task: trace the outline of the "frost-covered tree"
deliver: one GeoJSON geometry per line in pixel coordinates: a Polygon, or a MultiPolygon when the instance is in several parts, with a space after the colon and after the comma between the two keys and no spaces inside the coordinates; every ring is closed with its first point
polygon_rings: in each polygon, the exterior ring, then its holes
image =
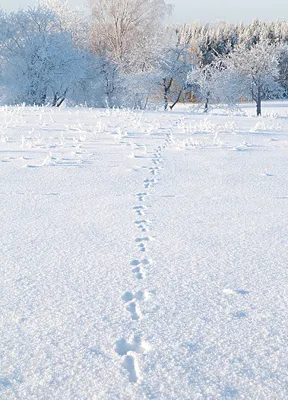
{"type": "Polygon", "coordinates": [[[119,65],[124,72],[130,73],[132,68],[135,73],[135,64],[139,67],[138,73],[148,68],[147,63],[149,58],[148,55],[150,48],[153,52],[155,40],[157,41],[158,33],[162,26],[166,16],[170,9],[167,5],[164,0],[89,0],[92,17],[92,48],[95,54],[108,57],[112,61],[119,65]]]}
{"type": "Polygon", "coordinates": [[[63,31],[55,14],[48,9],[40,6],[36,8],[9,14],[2,14],[1,20],[0,57],[2,61],[0,67],[0,79],[5,92],[7,102],[14,103],[23,103],[41,105],[49,103],[60,106],[68,93],[80,80],[85,78],[86,70],[86,54],[74,48],[70,34],[63,31]]]}
{"type": "Polygon", "coordinates": [[[211,103],[219,102],[217,98],[218,91],[217,90],[217,79],[220,73],[216,65],[211,63],[201,68],[199,67],[194,67],[190,72],[187,77],[187,82],[198,101],[204,104],[204,112],[207,113],[209,109],[211,103]]]}
{"type": "Polygon", "coordinates": [[[187,88],[187,74],[195,63],[195,55],[193,52],[189,51],[186,44],[182,44],[180,40],[179,31],[172,32],[168,32],[167,36],[168,40],[159,53],[158,58],[158,66],[160,79],[160,84],[162,89],[164,104],[164,108],[166,111],[170,100],[172,103],[169,109],[173,109],[174,107],[179,101],[183,93],[187,88]]]}
{"type": "Polygon", "coordinates": [[[127,106],[145,108],[152,90],[153,83],[157,89],[157,82],[153,80],[157,73],[157,61],[162,48],[165,16],[170,12],[171,7],[166,4],[164,0],[89,0],[92,18],[91,29],[91,48],[93,53],[101,57],[103,61],[102,75],[105,80],[106,103],[110,106],[120,104],[127,106]]]}
{"type": "Polygon", "coordinates": [[[104,56],[101,57],[99,57],[101,61],[100,60],[101,68],[101,74],[103,82],[104,106],[109,107],[121,106],[122,89],[123,87],[122,81],[120,77],[118,65],[104,56]]]}
{"type": "Polygon", "coordinates": [[[236,72],[244,85],[245,81],[246,89],[246,93],[250,93],[253,100],[256,104],[256,108],[257,116],[261,115],[261,104],[262,100],[267,99],[276,98],[283,95],[283,89],[279,83],[279,49],[275,46],[263,41],[258,43],[249,49],[242,45],[237,47],[230,55],[229,59],[227,61],[227,67],[236,72]]]}
{"type": "Polygon", "coordinates": [[[98,107],[103,108],[107,107],[106,85],[106,81],[103,72],[103,60],[91,53],[87,52],[80,52],[84,58],[81,63],[83,67],[82,72],[83,72],[82,77],[78,75],[78,79],[76,80],[74,85],[71,86],[67,94],[69,102],[70,103],[77,105],[77,104],[86,105],[90,107],[98,107]]]}
{"type": "Polygon", "coordinates": [[[46,69],[42,59],[46,51],[45,47],[45,42],[50,39],[49,35],[57,34],[58,28],[57,21],[54,15],[48,10],[39,8],[31,10],[8,14],[2,14],[1,27],[1,32],[0,53],[3,61],[1,65],[1,79],[2,83],[6,88],[6,94],[10,101],[14,98],[16,102],[26,102],[30,104],[41,104],[46,101],[47,91],[47,81],[43,78],[46,74],[46,69]]]}
{"type": "Polygon", "coordinates": [[[157,84],[158,84],[160,78],[157,71],[151,72],[140,73],[131,75],[126,75],[122,76],[122,94],[121,99],[123,104],[127,107],[135,109],[139,109],[143,110],[149,107],[153,107],[158,106],[157,100],[153,99],[153,105],[152,100],[153,95],[156,95],[157,84]]]}
{"type": "Polygon", "coordinates": [[[187,82],[189,84],[194,95],[197,100],[203,103],[204,107],[204,113],[208,112],[212,104],[219,104],[227,106],[230,108],[234,108],[238,104],[240,99],[247,97],[247,78],[240,76],[236,69],[231,67],[230,60],[227,56],[218,56],[214,62],[203,67],[195,66],[188,75],[187,82]],[[226,62],[228,58],[230,62],[226,62]]]}
{"type": "Polygon", "coordinates": [[[171,9],[164,0],[88,0],[91,16],[79,8],[71,9],[68,5],[68,0],[38,0],[41,5],[36,8],[9,14],[0,10],[0,75],[1,97],[10,103],[45,104],[60,105],[67,96],[74,103],[84,103],[95,106],[124,106],[144,108],[153,101],[159,105],[159,97],[167,110],[170,102],[172,108],[192,90],[197,99],[203,102],[206,113],[212,103],[235,104],[239,98],[254,99],[257,105],[257,114],[261,114],[261,100],[282,95],[280,84],[288,96],[287,67],[288,24],[285,20],[268,23],[257,20],[247,25],[240,23],[235,25],[224,22],[203,25],[199,22],[181,26],[164,28],[165,17],[171,9]],[[186,73],[192,70],[188,80],[186,73]],[[275,48],[281,49],[279,54],[275,48]]]}
{"type": "Polygon", "coordinates": [[[88,50],[89,46],[90,28],[90,23],[89,18],[83,7],[80,7],[73,9],[68,5],[68,0],[39,0],[39,3],[44,7],[52,11],[57,17],[58,22],[61,30],[70,33],[72,37],[73,45],[79,48],[88,50]]]}
{"type": "Polygon", "coordinates": [[[221,21],[215,24],[201,24],[198,22],[177,26],[181,33],[181,36],[185,43],[189,38],[189,43],[192,50],[198,54],[201,65],[206,65],[215,61],[216,57],[230,53],[238,45],[243,45],[248,49],[252,47],[256,44],[263,41],[276,45],[288,43],[288,26],[287,21],[281,20],[274,22],[266,22],[255,20],[250,24],[245,25],[241,22],[237,24],[232,24],[221,21]]]}
{"type": "Polygon", "coordinates": [[[246,79],[238,74],[238,73],[235,69],[227,67],[223,62],[223,58],[221,56],[220,59],[216,59],[215,63],[217,67],[217,69],[213,76],[214,80],[214,96],[218,102],[224,105],[229,108],[236,108],[241,100],[247,97],[246,79]]]}
{"type": "Polygon", "coordinates": [[[288,45],[287,45],[280,48],[279,65],[279,82],[283,88],[285,93],[285,97],[288,97],[288,45]]]}

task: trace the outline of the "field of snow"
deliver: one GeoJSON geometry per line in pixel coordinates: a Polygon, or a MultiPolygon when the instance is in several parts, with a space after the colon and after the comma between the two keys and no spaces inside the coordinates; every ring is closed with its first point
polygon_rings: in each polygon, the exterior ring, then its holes
{"type": "Polygon", "coordinates": [[[208,117],[186,108],[167,113],[118,110],[64,109],[12,107],[0,107],[0,237],[1,249],[0,270],[0,400],[105,400],[288,399],[287,303],[288,299],[288,103],[265,103],[261,119],[254,117],[254,104],[232,114],[217,109],[208,117]]]}

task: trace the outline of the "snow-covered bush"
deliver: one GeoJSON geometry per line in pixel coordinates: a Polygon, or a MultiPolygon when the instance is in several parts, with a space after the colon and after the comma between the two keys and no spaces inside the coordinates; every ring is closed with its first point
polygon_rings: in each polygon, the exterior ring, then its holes
{"type": "Polygon", "coordinates": [[[239,80],[247,96],[251,95],[253,102],[255,100],[257,116],[261,115],[261,104],[262,100],[282,97],[284,92],[283,88],[279,83],[279,49],[275,46],[263,41],[248,49],[244,46],[238,46],[227,58],[227,68],[235,73],[239,80]]]}
{"type": "Polygon", "coordinates": [[[62,30],[56,15],[47,8],[40,6],[36,8],[9,14],[2,14],[1,19],[0,58],[1,56],[0,73],[1,84],[6,103],[18,104],[24,102],[31,105],[43,105],[49,103],[53,105],[60,105],[65,98],[70,94],[75,96],[75,88],[83,83],[85,79],[89,79],[88,67],[91,60],[86,51],[77,49],[73,46],[71,34],[62,30]]]}

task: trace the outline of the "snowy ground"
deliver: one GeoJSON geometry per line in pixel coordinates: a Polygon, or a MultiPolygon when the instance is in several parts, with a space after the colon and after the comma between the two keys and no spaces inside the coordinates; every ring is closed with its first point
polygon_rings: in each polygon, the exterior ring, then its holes
{"type": "Polygon", "coordinates": [[[242,112],[229,115],[221,109],[206,117],[186,110],[167,113],[77,109],[0,108],[0,241],[1,245],[0,316],[0,400],[78,400],[155,399],[159,400],[218,399],[288,399],[287,299],[288,229],[287,222],[288,190],[288,103],[265,104],[263,118],[254,118],[254,106],[244,106],[242,112]]]}

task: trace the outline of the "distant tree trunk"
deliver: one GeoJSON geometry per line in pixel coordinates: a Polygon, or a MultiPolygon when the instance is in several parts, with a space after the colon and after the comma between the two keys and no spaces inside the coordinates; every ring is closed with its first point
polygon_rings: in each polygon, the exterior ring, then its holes
{"type": "Polygon", "coordinates": [[[167,110],[168,106],[168,94],[172,85],[173,81],[173,78],[170,78],[168,81],[167,78],[164,78],[163,80],[164,96],[164,110],[167,110]]]}
{"type": "Polygon", "coordinates": [[[63,96],[57,104],[57,107],[60,107],[63,102],[64,102],[65,98],[65,96],[63,96]]]}
{"type": "Polygon", "coordinates": [[[46,102],[47,94],[47,87],[44,87],[43,90],[41,97],[41,103],[43,106],[46,102]]]}
{"type": "Polygon", "coordinates": [[[166,84],[166,79],[164,79],[163,88],[164,86],[164,110],[167,110],[168,106],[168,92],[166,84]]]}
{"type": "Polygon", "coordinates": [[[55,107],[57,104],[58,99],[57,94],[54,94],[52,105],[52,107],[55,107]]]}
{"type": "Polygon", "coordinates": [[[147,95],[144,106],[144,108],[142,109],[146,110],[148,104],[149,98],[147,95]]]}
{"type": "Polygon", "coordinates": [[[257,97],[256,104],[257,116],[261,116],[261,92],[260,88],[258,88],[257,97]]]}
{"type": "Polygon", "coordinates": [[[177,97],[173,104],[170,106],[171,111],[174,107],[179,101],[182,94],[182,88],[179,92],[177,97]]]}
{"type": "Polygon", "coordinates": [[[208,92],[206,98],[204,109],[204,113],[208,113],[209,103],[209,98],[210,92],[208,92]]]}
{"type": "Polygon", "coordinates": [[[66,93],[67,95],[68,87],[64,92],[60,99],[59,99],[57,103],[57,107],[60,107],[66,98],[66,93]]]}
{"type": "Polygon", "coordinates": [[[63,93],[63,95],[61,96],[58,95],[58,93],[55,93],[53,98],[52,107],[60,107],[62,103],[63,103],[66,98],[66,93],[67,95],[68,87],[63,93]]]}

